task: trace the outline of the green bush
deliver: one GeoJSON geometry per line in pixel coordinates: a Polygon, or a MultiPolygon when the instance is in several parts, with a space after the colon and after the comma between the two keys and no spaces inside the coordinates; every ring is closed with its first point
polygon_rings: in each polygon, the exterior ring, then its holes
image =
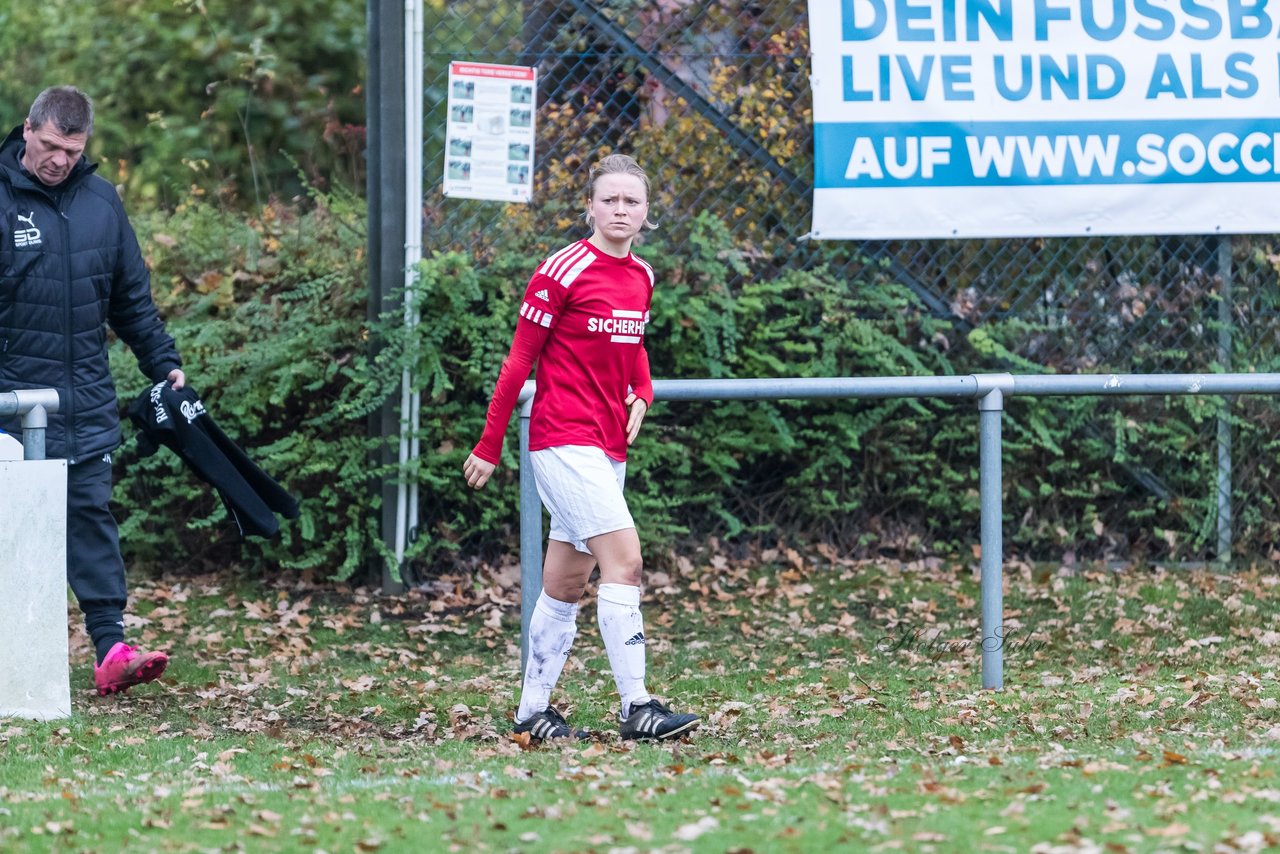
{"type": "MultiPolygon", "coordinates": [[[[279,540],[242,542],[212,489],[202,483],[168,449],[141,458],[132,439],[120,451],[117,489],[123,546],[129,559],[137,565],[207,567],[231,563],[315,570],[318,575],[347,577],[378,551],[377,497],[373,494],[367,416],[390,390],[367,360],[365,217],[363,202],[338,195],[319,196],[306,210],[270,204],[254,219],[203,204],[134,219],[153,274],[153,291],[181,350],[189,379],[216,422],[266,470],[301,499],[301,518],[284,524],[279,540]]],[[[147,389],[132,358],[117,341],[111,353],[123,403],[147,389]]]]}
{"type": "Polygon", "coordinates": [[[62,0],[50,3],[0,3],[0,123],[4,131],[21,122],[31,101],[44,86],[71,83],[94,97],[98,117],[88,152],[109,179],[121,186],[135,212],[152,205],[172,207],[193,193],[213,195],[225,202],[263,204],[271,195],[288,196],[302,191],[298,166],[312,185],[327,186],[333,181],[358,186],[363,182],[365,42],[365,4],[341,0],[280,0],[270,3],[248,3],[237,0],[62,0]]]}

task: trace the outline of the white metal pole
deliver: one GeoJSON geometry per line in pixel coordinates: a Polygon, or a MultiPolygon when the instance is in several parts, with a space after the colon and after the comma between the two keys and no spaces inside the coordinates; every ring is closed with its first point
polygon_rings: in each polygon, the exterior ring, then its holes
{"type": "MultiPolygon", "coordinates": [[[[411,292],[421,254],[421,216],[422,194],[421,166],[422,124],[421,110],[422,92],[422,65],[421,50],[423,26],[420,0],[405,0],[405,64],[406,74],[405,97],[405,194],[406,230],[404,276],[404,322],[409,331],[416,325],[416,309],[411,292]]],[[[409,518],[408,484],[404,472],[411,457],[411,438],[416,420],[411,370],[407,364],[402,372],[399,452],[400,476],[397,492],[395,558],[397,571],[402,565],[407,543],[409,518]]]]}
{"type": "MultiPolygon", "coordinates": [[[[410,74],[407,90],[413,93],[411,100],[412,111],[411,134],[407,140],[406,181],[410,191],[409,200],[414,209],[409,221],[413,228],[408,234],[407,261],[415,271],[422,255],[423,138],[424,134],[423,102],[424,98],[424,15],[423,0],[412,0],[415,6],[412,33],[412,63],[408,68],[410,74]]],[[[420,457],[420,425],[421,391],[411,388],[410,411],[410,437],[409,458],[412,462],[420,457]]],[[[415,477],[410,480],[406,530],[406,544],[413,535],[419,520],[419,482],[415,477]]],[[[410,329],[416,327],[420,321],[420,306],[414,303],[409,319],[410,329]]]]}

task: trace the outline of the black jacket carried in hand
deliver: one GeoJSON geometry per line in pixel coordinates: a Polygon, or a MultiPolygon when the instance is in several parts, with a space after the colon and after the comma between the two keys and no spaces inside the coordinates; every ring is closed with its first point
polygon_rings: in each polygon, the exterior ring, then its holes
{"type": "Polygon", "coordinates": [[[194,470],[199,477],[214,487],[238,525],[242,536],[272,537],[278,533],[279,526],[273,512],[290,519],[298,518],[299,505],[282,487],[266,474],[213,422],[196,393],[189,385],[175,391],[167,380],[156,384],[136,398],[129,406],[129,417],[140,430],[139,446],[143,455],[150,455],[161,445],[169,447],[194,470]]]}

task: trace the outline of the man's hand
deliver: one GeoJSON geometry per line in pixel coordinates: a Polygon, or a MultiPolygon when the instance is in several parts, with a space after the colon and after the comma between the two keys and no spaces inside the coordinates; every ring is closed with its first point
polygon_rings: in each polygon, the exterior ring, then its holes
{"type": "Polygon", "coordinates": [[[476,490],[482,488],[496,469],[496,465],[479,458],[473,453],[469,455],[463,466],[463,472],[469,486],[476,490]]]}
{"type": "Polygon", "coordinates": [[[623,404],[630,409],[626,430],[627,436],[627,443],[630,447],[636,438],[646,414],[648,405],[645,401],[634,393],[629,393],[623,404]]]}
{"type": "Polygon", "coordinates": [[[179,368],[175,368],[168,374],[167,378],[170,382],[174,390],[179,390],[183,388],[185,384],[185,373],[179,368]]]}

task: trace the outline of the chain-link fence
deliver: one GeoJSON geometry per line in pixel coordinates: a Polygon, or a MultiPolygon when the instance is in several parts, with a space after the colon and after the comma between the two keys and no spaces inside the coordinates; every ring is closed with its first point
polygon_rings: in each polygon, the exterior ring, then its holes
{"type": "MultiPolygon", "coordinates": [[[[792,0],[451,0],[427,11],[425,64],[425,250],[492,251],[491,234],[514,217],[562,242],[582,235],[579,219],[585,166],[605,148],[633,153],[654,179],[652,207],[670,241],[678,242],[702,213],[713,212],[728,225],[740,261],[736,278],[762,278],[823,265],[852,281],[871,268],[909,288],[926,311],[951,323],[966,347],[949,354],[957,372],[1109,371],[1118,373],[1276,370],[1276,302],[1280,244],[1271,236],[1220,236],[828,242],[807,241],[811,207],[812,133],[806,4],[792,0]],[[442,197],[448,63],[459,60],[538,67],[537,136],[533,204],[518,207],[442,197]]],[[[1267,555],[1278,515],[1272,473],[1274,404],[1262,398],[1230,402],[1229,416],[1201,406],[1167,416],[1159,401],[1095,400],[1083,433],[1110,444],[1141,436],[1143,422],[1171,417],[1190,421],[1182,442],[1213,446],[1227,420],[1232,425],[1232,512],[1236,552],[1267,555]]],[[[1177,450],[1142,451],[1126,446],[1112,456],[1132,487],[1166,508],[1190,501],[1203,508],[1195,548],[1176,550],[1185,559],[1215,556],[1216,496],[1178,494],[1167,485],[1180,462],[1177,450]]],[[[1212,476],[1196,481],[1211,491],[1212,476]]]]}

